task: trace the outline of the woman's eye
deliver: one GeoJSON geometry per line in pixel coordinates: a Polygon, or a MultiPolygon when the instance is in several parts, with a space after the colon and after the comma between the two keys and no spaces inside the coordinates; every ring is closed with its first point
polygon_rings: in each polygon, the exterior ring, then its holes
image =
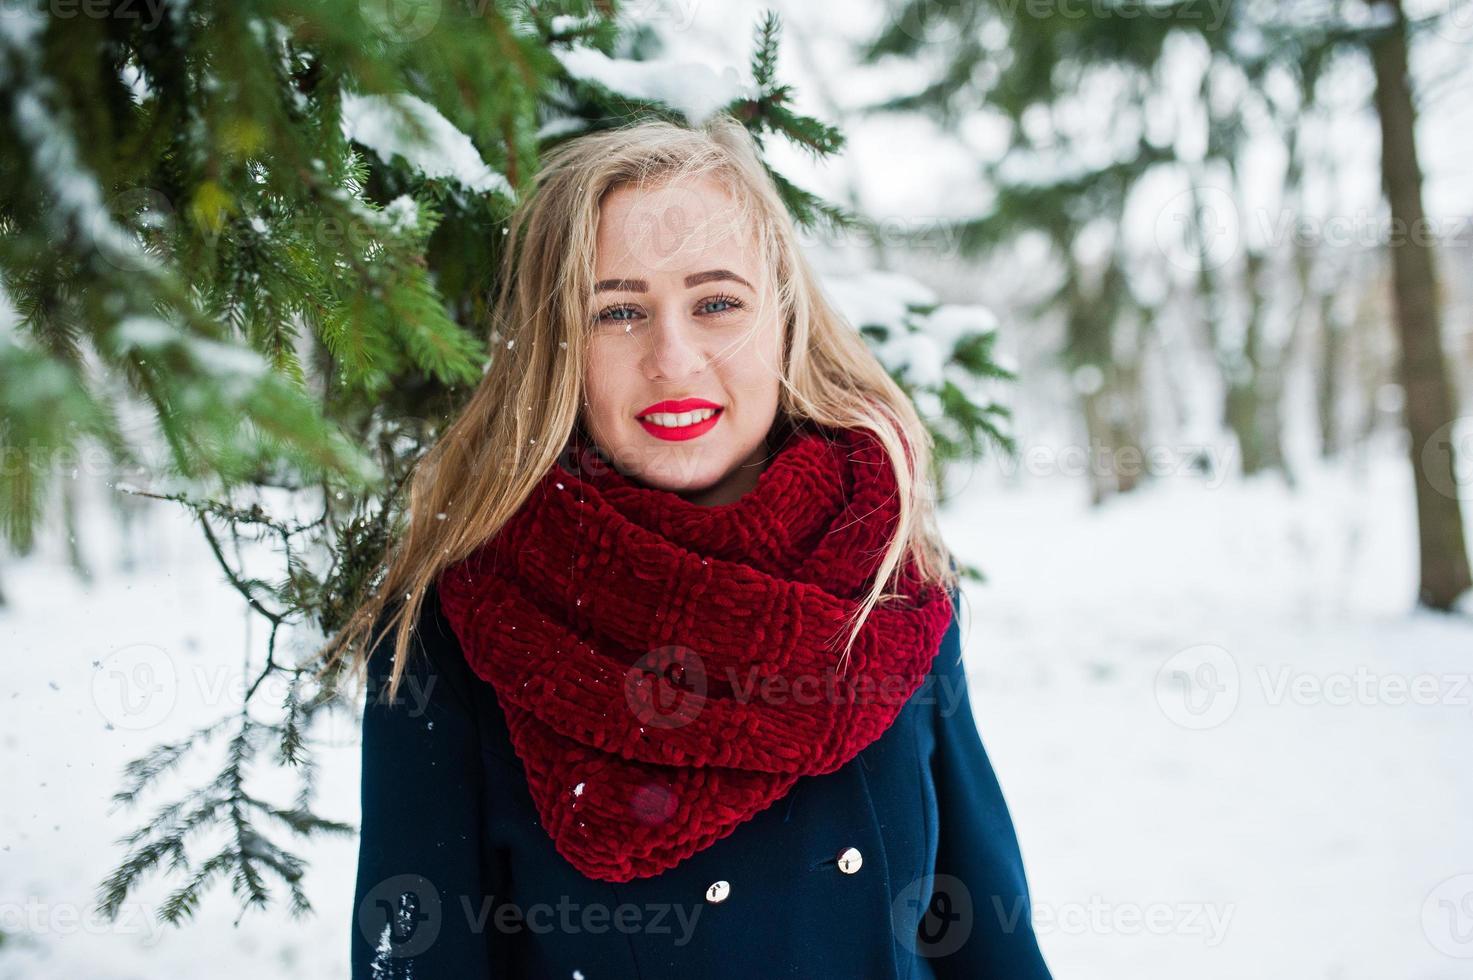
{"type": "Polygon", "coordinates": [[[723,295],[704,300],[700,307],[716,314],[726,313],[741,308],[743,304],[737,298],[723,295]],[[725,306],[725,309],[708,310],[709,306],[725,306]]]}
{"type": "Polygon", "coordinates": [[[638,312],[631,307],[625,306],[608,308],[601,312],[598,317],[599,322],[606,322],[611,321],[620,322],[632,319],[634,314],[638,312]]]}

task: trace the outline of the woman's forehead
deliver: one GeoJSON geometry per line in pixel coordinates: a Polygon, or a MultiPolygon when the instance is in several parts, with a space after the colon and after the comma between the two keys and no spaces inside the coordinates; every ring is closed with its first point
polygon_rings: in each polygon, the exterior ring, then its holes
{"type": "Polygon", "coordinates": [[[714,268],[729,268],[749,261],[755,246],[754,225],[742,203],[724,185],[709,176],[649,185],[631,185],[614,189],[601,202],[596,247],[601,279],[655,272],[688,275],[714,268]],[[625,264],[634,270],[626,274],[625,264]]]}

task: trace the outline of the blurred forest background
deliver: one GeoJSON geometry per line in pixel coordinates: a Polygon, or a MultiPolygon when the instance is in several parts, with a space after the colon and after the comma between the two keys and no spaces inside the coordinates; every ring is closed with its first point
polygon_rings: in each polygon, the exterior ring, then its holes
{"type": "Polygon", "coordinates": [[[1473,842],[1452,828],[1473,802],[1467,718],[1473,713],[1469,503],[1473,495],[1473,5],[1467,1],[963,0],[816,5],[647,0],[628,4],[483,0],[0,0],[0,523],[0,624],[7,656],[5,775],[20,790],[0,810],[0,976],[141,976],[145,964],[197,965],[227,942],[241,972],[343,973],[356,801],[355,708],[313,677],[320,649],[365,592],[402,516],[404,477],[504,342],[486,326],[505,220],[551,146],[646,114],[693,123],[730,110],[758,136],[830,295],[916,401],[936,438],[947,538],[969,566],[977,720],[1015,807],[1050,962],[1102,976],[1450,977],[1473,956],[1473,842]],[[1162,932],[1122,924],[1160,905],[1169,912],[1162,932]]]}

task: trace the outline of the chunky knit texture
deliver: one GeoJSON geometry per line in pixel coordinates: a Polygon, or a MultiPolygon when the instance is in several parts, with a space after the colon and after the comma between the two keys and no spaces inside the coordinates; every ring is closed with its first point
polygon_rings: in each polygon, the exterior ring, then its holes
{"type": "MultiPolygon", "coordinates": [[[[608,466],[555,464],[518,512],[490,541],[443,573],[437,587],[442,608],[474,672],[493,686],[538,813],[558,852],[589,878],[618,882],[658,874],[723,837],[784,796],[800,777],[836,771],[882,734],[924,680],[954,611],[945,587],[920,582],[908,562],[889,587],[904,598],[883,601],[871,611],[841,673],[836,669],[851,615],[867,593],[898,516],[894,476],[882,447],[869,432],[810,428],[793,430],[752,489],[732,504],[705,507],[635,482],[608,466]]],[[[561,459],[579,461],[576,435],[561,459]]]]}

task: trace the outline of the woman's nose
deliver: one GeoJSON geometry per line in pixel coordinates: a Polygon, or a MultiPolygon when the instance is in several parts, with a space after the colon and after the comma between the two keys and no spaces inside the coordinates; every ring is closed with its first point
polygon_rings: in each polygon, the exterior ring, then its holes
{"type": "Polygon", "coordinates": [[[653,379],[676,379],[701,370],[705,364],[705,354],[701,351],[691,323],[678,313],[658,317],[648,335],[649,348],[645,356],[646,372],[653,379]]]}

